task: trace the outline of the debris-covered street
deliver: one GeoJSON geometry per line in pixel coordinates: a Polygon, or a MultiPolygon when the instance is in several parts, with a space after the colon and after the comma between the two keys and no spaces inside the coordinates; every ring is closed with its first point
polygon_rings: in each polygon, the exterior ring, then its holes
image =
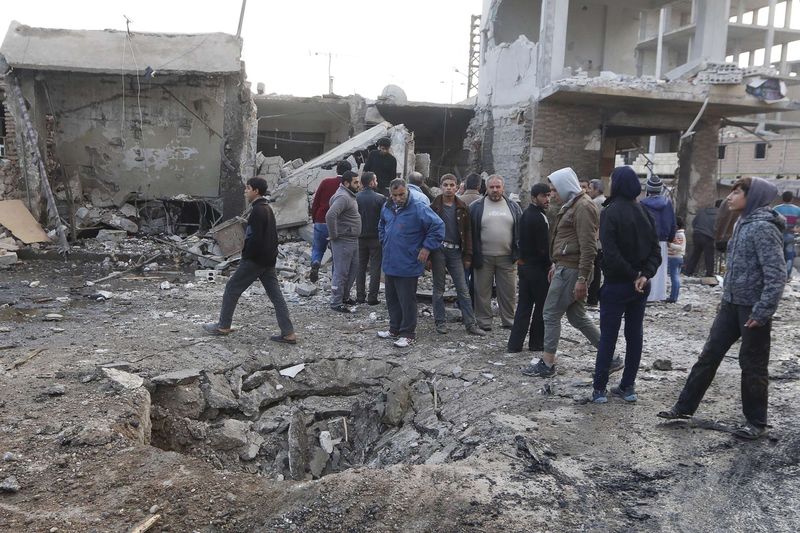
{"type": "Polygon", "coordinates": [[[78,251],[68,262],[35,254],[4,273],[0,289],[2,384],[0,388],[3,496],[0,511],[3,529],[14,531],[97,531],[129,529],[157,514],[159,531],[219,530],[368,531],[694,530],[793,531],[796,527],[800,430],[795,415],[800,371],[796,354],[800,283],[787,288],[774,325],[770,391],[771,437],[752,443],[737,441],[724,428],[741,420],[736,359],[727,359],[698,416],[720,422],[716,429],[683,422],[661,423],[654,413],[673,402],[706,335],[721,290],[687,282],[681,304],[648,307],[638,404],[587,405],[595,353],[576,331],[566,328],[564,361],[556,378],[545,380],[527,378],[518,372],[532,354],[506,354],[507,329],[494,329],[486,339],[467,337],[455,322],[446,336],[434,333],[428,305],[420,303],[420,339],[403,351],[374,335],[386,322],[385,306],[359,306],[357,314],[344,317],[329,311],[323,290],[308,298],[296,294],[308,265],[306,243],[285,243],[279,268],[300,341],[296,347],[267,342],[274,319],[265,309],[263,289],[252,287],[237,309],[235,334],[222,338],[205,336],[199,326],[214,316],[225,280],[205,281],[181,264],[181,256],[169,254],[138,272],[87,287],[85,281],[109,275],[103,260],[112,256],[116,272],[154,246],[142,241],[102,253],[78,251]]]}

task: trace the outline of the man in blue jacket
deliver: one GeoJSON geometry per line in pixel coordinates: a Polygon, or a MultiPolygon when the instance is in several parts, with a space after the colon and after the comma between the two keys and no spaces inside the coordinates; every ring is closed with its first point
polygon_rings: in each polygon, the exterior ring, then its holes
{"type": "Polygon", "coordinates": [[[431,251],[440,248],[445,236],[444,224],[432,209],[409,194],[409,190],[405,180],[398,178],[390,183],[390,198],[382,209],[378,227],[379,238],[383,248],[382,259],[382,267],[385,277],[385,295],[389,316],[389,330],[377,333],[380,338],[394,339],[395,347],[408,347],[414,342],[417,318],[416,295],[418,279],[422,274],[431,251]]]}

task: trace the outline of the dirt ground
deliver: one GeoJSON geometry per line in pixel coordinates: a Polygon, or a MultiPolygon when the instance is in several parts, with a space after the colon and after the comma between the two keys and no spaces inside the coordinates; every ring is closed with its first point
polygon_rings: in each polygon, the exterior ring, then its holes
{"type": "Polygon", "coordinates": [[[102,255],[82,254],[66,261],[35,256],[0,274],[0,491],[0,531],[124,531],[159,515],[150,531],[522,531],[745,531],[794,532],[800,528],[800,423],[798,417],[800,282],[788,288],[773,326],[770,393],[771,436],[756,442],[740,442],[723,429],[742,420],[736,347],[723,363],[698,415],[723,422],[713,430],[701,423],[662,423],[654,414],[673,403],[708,332],[721,291],[686,280],[680,304],[648,307],[643,362],[637,385],[640,399],[634,406],[612,398],[607,405],[587,404],[595,354],[577,331],[565,326],[558,376],[548,380],[526,378],[519,371],[536,353],[506,354],[507,331],[496,325],[486,339],[467,336],[455,321],[447,335],[438,335],[422,301],[418,343],[401,351],[374,336],[387,323],[385,306],[362,306],[348,317],[327,310],[325,291],[307,299],[292,294],[288,303],[301,342],[293,347],[269,342],[276,329],[274,314],[259,287],[242,297],[235,318],[236,333],[223,338],[203,336],[200,325],[216,319],[224,284],[198,281],[190,270],[164,260],[158,268],[87,287],[85,282],[109,274],[102,255]],[[305,367],[293,378],[280,375],[280,370],[305,362],[305,367]],[[673,370],[654,370],[655,359],[668,359],[673,370]],[[322,449],[325,431],[335,440],[332,453],[322,449]],[[144,378],[141,386],[118,380],[130,376],[144,378]]]}

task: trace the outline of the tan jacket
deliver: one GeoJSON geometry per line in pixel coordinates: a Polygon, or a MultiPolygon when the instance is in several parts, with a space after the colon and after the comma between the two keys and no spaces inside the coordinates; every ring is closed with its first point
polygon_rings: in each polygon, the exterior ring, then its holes
{"type": "Polygon", "coordinates": [[[551,257],[555,264],[580,270],[578,275],[585,278],[590,283],[593,272],[594,261],[597,254],[597,244],[596,237],[599,226],[599,210],[586,193],[580,193],[557,214],[555,228],[551,243],[551,257]]]}

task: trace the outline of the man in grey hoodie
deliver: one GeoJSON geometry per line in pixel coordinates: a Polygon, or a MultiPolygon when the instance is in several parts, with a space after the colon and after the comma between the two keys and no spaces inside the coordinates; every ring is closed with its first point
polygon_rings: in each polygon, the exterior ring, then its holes
{"type": "Polygon", "coordinates": [[[341,184],[330,200],[330,207],[326,215],[326,220],[333,257],[333,275],[330,304],[332,310],[344,313],[353,312],[346,304],[352,303],[349,296],[358,270],[358,241],[361,231],[361,219],[355,194],[360,190],[360,177],[356,172],[346,171],[341,175],[341,184]]]}
{"type": "Polygon", "coordinates": [[[741,338],[739,362],[742,371],[741,380],[742,407],[747,423],[735,432],[738,437],[756,439],[767,433],[768,368],[771,334],[771,320],[781,298],[785,282],[782,242],[782,235],[785,224],[783,217],[768,206],[777,196],[777,188],[765,180],[755,177],[736,180],[726,201],[730,211],[741,213],[727,247],[727,267],[724,280],[722,301],[707,340],[697,361],[694,365],[677,402],[671,409],[658,413],[659,417],[669,419],[687,418],[693,415],[715,375],[717,369],[730,347],[741,338]]]}

